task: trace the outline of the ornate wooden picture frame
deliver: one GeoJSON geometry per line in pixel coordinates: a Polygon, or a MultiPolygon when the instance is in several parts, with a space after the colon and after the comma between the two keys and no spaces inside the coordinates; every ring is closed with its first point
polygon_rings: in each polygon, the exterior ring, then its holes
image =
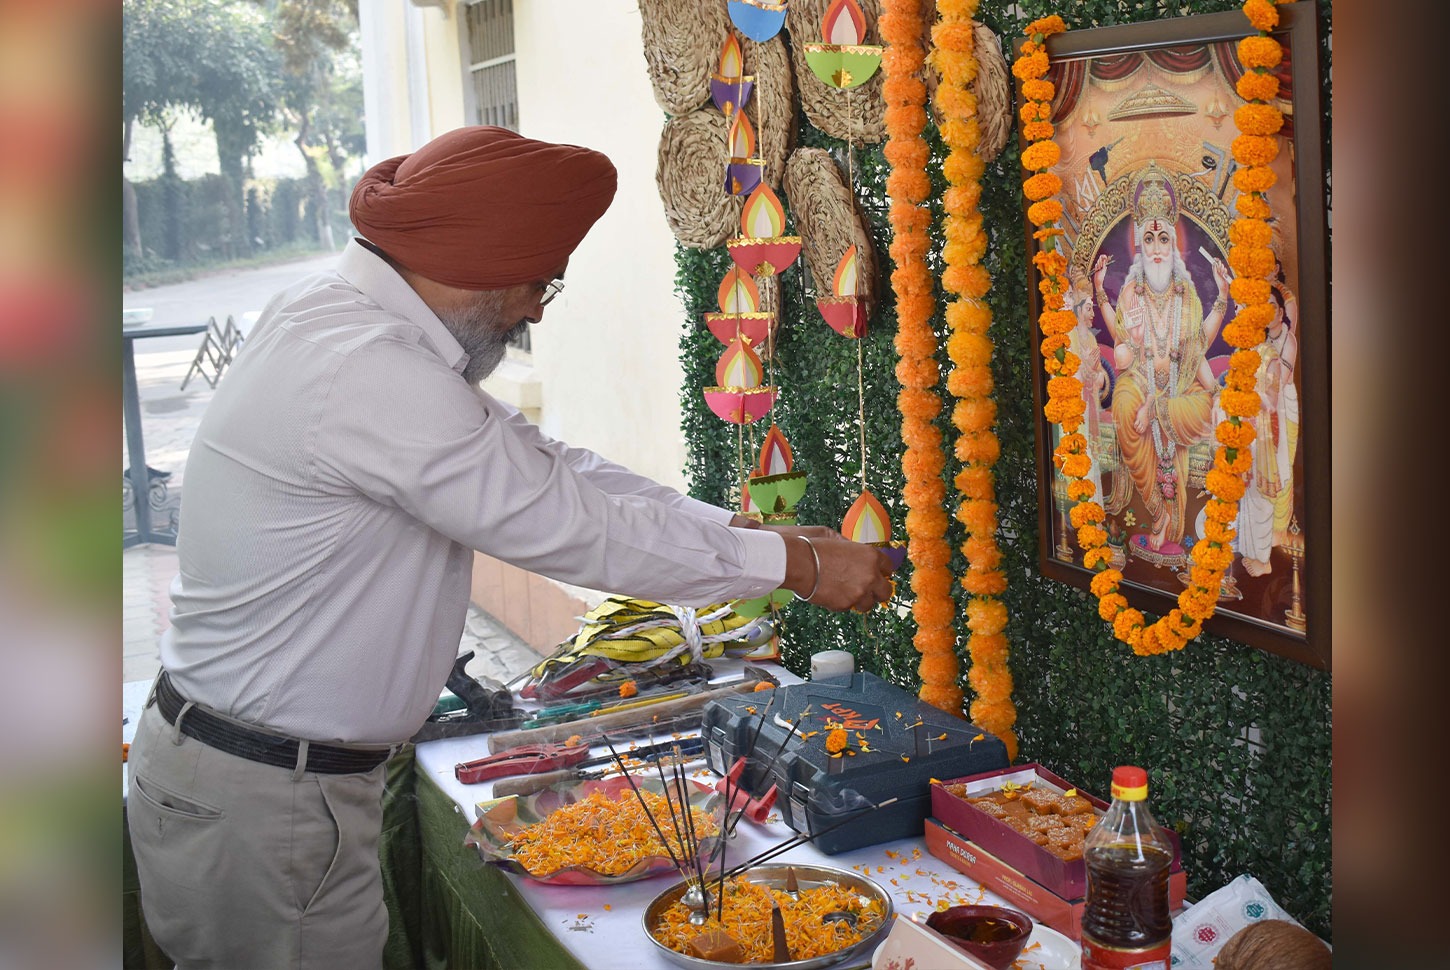
{"type": "MultiPolygon", "coordinates": [[[[1240,11],[1056,34],[1048,39],[1057,145],[1071,289],[1067,306],[1079,315],[1071,347],[1081,359],[1093,480],[1106,510],[1112,563],[1125,574],[1122,589],[1132,606],[1160,615],[1173,608],[1186,582],[1189,553],[1202,530],[1205,473],[1212,464],[1219,392],[1230,351],[1220,332],[1236,310],[1228,289],[1229,227],[1235,217],[1232,150],[1239,64],[1235,44],[1253,31],[1240,11]]],[[[1270,197],[1279,270],[1273,285],[1279,312],[1263,346],[1253,472],[1240,510],[1235,555],[1207,630],[1326,670],[1330,667],[1329,321],[1318,36],[1312,2],[1280,5],[1281,106],[1286,119],[1270,197]]],[[[1035,351],[1034,392],[1038,418],[1039,561],[1046,576],[1086,587],[1091,578],[1069,520],[1065,481],[1051,461],[1057,430],[1041,413],[1046,398],[1040,349],[1035,351]]],[[[1025,220],[1032,320],[1041,312],[1031,224],[1025,220]]]]}

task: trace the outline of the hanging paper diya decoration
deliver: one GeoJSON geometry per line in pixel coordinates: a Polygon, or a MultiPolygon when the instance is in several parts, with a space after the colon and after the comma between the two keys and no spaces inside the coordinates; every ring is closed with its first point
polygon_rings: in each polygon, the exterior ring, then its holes
{"type": "Polygon", "coordinates": [[[760,359],[743,337],[737,336],[730,343],[717,362],[716,371],[717,386],[705,388],[703,393],[708,406],[718,417],[735,424],[748,424],[758,420],[770,411],[776,397],[775,387],[763,386],[764,370],[760,359]]]}
{"type": "Polygon", "coordinates": [[[741,213],[742,237],[727,240],[726,245],[733,261],[746,272],[754,276],[772,276],[787,269],[798,257],[802,243],[801,236],[784,236],[786,220],[783,205],[767,182],[761,182],[748,197],[741,213]]]}
{"type": "Polygon", "coordinates": [[[778,3],[767,0],[729,0],[728,9],[732,23],[747,37],[758,42],[765,42],[776,36],[785,22],[788,0],[782,0],[778,3]]]}
{"type": "Polygon", "coordinates": [[[754,85],[754,77],[745,75],[743,54],[739,43],[733,33],[729,33],[722,47],[717,72],[712,76],[710,86],[712,101],[727,117],[739,110],[749,101],[754,85]]]}
{"type": "MultiPolygon", "coordinates": [[[[773,422],[764,438],[755,467],[741,492],[749,509],[743,509],[744,514],[756,514],[764,524],[787,525],[798,524],[795,507],[803,496],[807,485],[807,473],[795,469],[792,450],[785,436],[773,422]]],[[[785,589],[778,589],[765,596],[735,602],[734,610],[741,615],[752,618],[776,611],[794,598],[795,594],[785,589]]]]}
{"type": "Polygon", "coordinates": [[[729,121],[727,138],[728,158],[725,180],[727,192],[733,195],[747,194],[759,184],[764,170],[765,161],[755,155],[756,137],[753,127],[743,109],[753,89],[753,78],[747,78],[743,72],[743,56],[739,43],[732,32],[727,32],[727,38],[722,47],[717,73],[711,76],[711,89],[712,99],[729,121]]]}
{"type": "Polygon", "coordinates": [[[846,251],[837,266],[830,295],[818,295],[816,301],[818,309],[825,321],[837,332],[849,338],[860,338],[865,334],[867,318],[867,308],[859,293],[859,263],[857,246],[853,243],[846,251]]]}
{"type": "Polygon", "coordinates": [[[774,313],[760,311],[760,292],[753,279],[737,266],[732,266],[723,278],[718,291],[719,312],[705,313],[704,318],[709,330],[726,347],[739,336],[755,347],[764,347],[774,321],[774,313]]]}
{"type": "Polygon", "coordinates": [[[776,424],[772,423],[764,438],[757,462],[748,481],[752,501],[761,514],[762,523],[794,525],[797,521],[795,507],[805,493],[807,482],[806,472],[794,470],[793,452],[785,436],[776,424]]]}
{"type": "Polygon", "coordinates": [[[804,44],[806,61],[816,75],[829,86],[843,90],[855,87],[870,79],[879,69],[884,51],[884,47],[863,44],[866,34],[866,17],[856,0],[833,0],[822,18],[822,35],[824,42],[804,44]]]}
{"type": "Polygon", "coordinates": [[[906,558],[906,544],[891,540],[892,525],[884,506],[870,490],[864,490],[853,503],[842,520],[841,533],[845,538],[880,548],[890,559],[894,569],[899,568],[906,558]]]}

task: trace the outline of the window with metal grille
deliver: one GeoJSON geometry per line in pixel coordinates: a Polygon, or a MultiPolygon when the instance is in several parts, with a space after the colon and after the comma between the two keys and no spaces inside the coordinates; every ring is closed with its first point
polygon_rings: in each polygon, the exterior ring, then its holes
{"type": "MultiPolygon", "coordinates": [[[[499,126],[519,131],[516,81],[513,0],[474,0],[465,7],[467,33],[466,44],[468,108],[475,124],[499,126]]],[[[526,328],[522,335],[510,341],[510,346],[526,352],[531,352],[530,333],[526,328]]]]}

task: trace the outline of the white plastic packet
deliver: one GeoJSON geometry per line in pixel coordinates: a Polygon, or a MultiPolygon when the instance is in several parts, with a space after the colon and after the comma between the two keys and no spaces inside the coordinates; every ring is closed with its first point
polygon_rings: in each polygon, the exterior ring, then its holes
{"type": "Polygon", "coordinates": [[[1254,877],[1244,874],[1182,911],[1173,921],[1171,964],[1172,970],[1210,970],[1219,951],[1238,931],[1252,923],[1267,919],[1275,919],[1302,925],[1276,903],[1266,888],[1254,877]]]}

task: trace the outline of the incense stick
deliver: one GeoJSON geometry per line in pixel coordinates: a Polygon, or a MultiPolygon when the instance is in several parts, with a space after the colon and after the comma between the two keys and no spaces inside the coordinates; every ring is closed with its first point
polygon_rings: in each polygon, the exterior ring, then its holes
{"type": "MultiPolygon", "coordinates": [[[[797,835],[761,853],[724,874],[721,879],[733,877],[759,864],[831,831],[856,819],[866,809],[862,808],[817,831],[797,835]]],[[[870,809],[875,810],[899,801],[898,797],[893,797],[884,801],[867,805],[870,809]]]]}
{"type": "MultiPolygon", "coordinates": [[[[643,810],[653,826],[673,865],[684,874],[683,870],[661,828],[655,818],[642,794],[629,773],[625,771],[624,776],[638,799],[643,810]]],[[[606,734],[601,733],[601,737],[616,762],[623,769],[623,760],[616,751],[606,734]]]]}

